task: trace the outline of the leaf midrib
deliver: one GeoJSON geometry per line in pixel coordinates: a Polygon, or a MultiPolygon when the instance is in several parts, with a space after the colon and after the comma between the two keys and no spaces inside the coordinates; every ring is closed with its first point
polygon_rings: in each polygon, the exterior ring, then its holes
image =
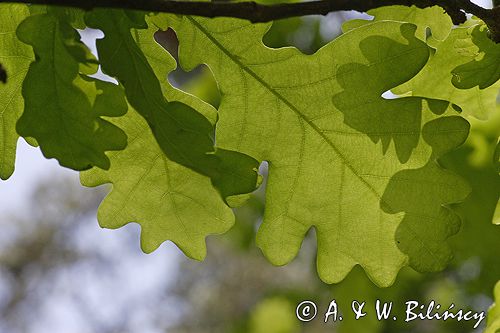
{"type": "Polygon", "coordinates": [[[188,19],[215,45],[238,66],[252,77],[266,89],[282,102],[297,115],[297,116],[308,124],[332,149],[339,157],[344,165],[348,167],[351,172],[373,193],[378,200],[382,200],[382,197],[370,183],[361,176],[347,158],[321,130],[317,125],[316,125],[295,106],[253,71],[242,63],[237,57],[232,54],[213,36],[197,21],[193,17],[187,16],[188,19]]]}

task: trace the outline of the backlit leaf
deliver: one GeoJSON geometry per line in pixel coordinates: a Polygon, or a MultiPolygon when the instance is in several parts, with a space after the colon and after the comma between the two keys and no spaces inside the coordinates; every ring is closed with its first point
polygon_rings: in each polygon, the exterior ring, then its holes
{"type": "MultiPolygon", "coordinates": [[[[494,163],[499,171],[500,173],[500,141],[499,141],[496,147],[494,155],[494,163]]],[[[493,216],[493,223],[499,225],[500,225],[500,200],[499,198],[495,212],[493,216]]]]}
{"type": "Polygon", "coordinates": [[[257,243],[272,263],[280,265],[288,263],[295,257],[308,230],[315,226],[318,242],[318,272],[325,282],[339,282],[357,264],[361,265],[376,284],[387,286],[393,282],[399,269],[408,263],[422,271],[442,269],[451,256],[445,239],[457,231],[459,219],[442,205],[464,199],[469,189],[460,178],[441,169],[434,161],[440,154],[463,143],[468,134],[468,123],[459,117],[441,117],[437,114],[450,113],[447,102],[413,97],[388,100],[381,96],[384,92],[410,79],[426,64],[429,54],[427,45],[415,37],[416,26],[397,22],[379,22],[366,25],[343,35],[310,57],[293,48],[269,49],[262,44],[262,37],[269,26],[228,19],[208,19],[170,16],[170,21],[180,40],[180,61],[186,71],[203,62],[209,65],[219,83],[222,97],[216,134],[218,146],[243,152],[261,161],[268,161],[269,169],[264,220],[258,232],[257,243]],[[401,197],[411,197],[410,203],[401,204],[401,197]]]}
{"type": "Polygon", "coordinates": [[[460,107],[464,115],[471,115],[479,119],[487,119],[492,110],[497,109],[496,99],[500,86],[500,81],[486,89],[482,89],[472,86],[466,89],[461,89],[454,86],[452,82],[453,78],[452,70],[456,67],[469,62],[474,58],[474,54],[471,50],[472,43],[468,32],[469,28],[457,28],[452,31],[447,39],[437,45],[436,51],[431,57],[429,62],[418,75],[408,82],[392,90],[398,94],[404,94],[409,93],[414,96],[423,96],[423,97],[444,99],[450,101],[460,107]]]}
{"type": "MultiPolygon", "coordinates": [[[[443,40],[447,38],[453,26],[451,19],[444,11],[442,7],[438,6],[423,8],[418,8],[414,6],[392,6],[388,7],[383,7],[370,10],[366,13],[373,16],[373,21],[390,20],[406,22],[415,24],[417,28],[416,36],[423,40],[427,40],[428,29],[430,29],[431,35],[435,40],[443,40]]],[[[342,26],[343,31],[348,31],[366,24],[371,21],[359,19],[347,21],[342,26]]]]}
{"type": "Polygon", "coordinates": [[[465,64],[459,66],[453,70],[454,77],[453,80],[453,84],[458,87],[464,89],[468,89],[477,86],[481,89],[484,89],[497,83],[500,78],[500,45],[492,41],[488,36],[486,25],[477,25],[473,30],[471,35],[473,43],[478,46],[479,51],[475,59],[465,64]]]}
{"type": "Polygon", "coordinates": [[[131,222],[138,222],[141,226],[141,248],[148,253],[154,251],[164,241],[171,240],[189,257],[200,260],[206,256],[205,237],[210,234],[226,232],[234,222],[234,217],[230,208],[226,205],[213,187],[209,178],[170,160],[165,156],[144,119],[135,110],[130,109],[124,117],[113,119],[112,122],[124,130],[129,138],[128,146],[122,151],[107,153],[112,163],[108,171],[96,168],[81,173],[81,183],[86,186],[96,186],[108,183],[113,183],[112,192],[105,198],[98,211],[98,219],[101,227],[114,229],[119,228],[131,222]]]}
{"type": "Polygon", "coordinates": [[[489,309],[488,314],[487,321],[487,325],[486,329],[483,333],[497,333],[500,329],[500,280],[496,285],[494,291],[495,304],[489,309]]]}
{"type": "Polygon", "coordinates": [[[15,125],[23,110],[24,104],[21,92],[22,84],[30,63],[33,59],[33,53],[30,47],[24,44],[17,39],[15,31],[19,23],[29,15],[28,6],[20,4],[2,4],[0,6],[0,62],[3,68],[6,72],[7,80],[6,84],[0,84],[0,178],[5,180],[11,176],[14,171],[14,166],[17,142],[19,137],[15,129],[15,125]]]}
{"type": "Polygon", "coordinates": [[[52,12],[31,16],[21,23],[17,31],[18,37],[24,42],[33,46],[37,60],[31,64],[23,84],[23,95],[25,99],[25,110],[17,124],[17,130],[22,136],[35,138],[46,158],[56,158],[61,165],[77,170],[84,170],[94,166],[109,168],[109,160],[103,152],[122,149],[126,146],[126,136],[120,129],[100,117],[103,116],[120,116],[126,112],[126,104],[123,92],[115,85],[86,77],[97,69],[96,62],[91,56],[88,50],[80,40],[78,33],[68,23],[52,12]]]}
{"type": "MultiPolygon", "coordinates": [[[[210,177],[214,185],[224,198],[254,191],[258,181],[256,170],[259,164],[253,158],[237,152],[214,148],[214,127],[207,118],[192,107],[179,101],[168,101],[175,96],[165,96],[159,80],[155,71],[133,37],[139,38],[141,29],[146,29],[148,25],[140,13],[132,19],[126,11],[98,10],[90,13],[86,20],[90,26],[100,29],[105,33],[105,38],[97,41],[97,47],[104,72],[117,78],[124,86],[128,101],[145,119],[151,128],[161,148],[170,159],[210,177]]],[[[153,59],[162,54],[167,61],[172,56],[157,47],[158,54],[153,59]]],[[[151,26],[150,37],[155,30],[156,26],[151,26]]]]}

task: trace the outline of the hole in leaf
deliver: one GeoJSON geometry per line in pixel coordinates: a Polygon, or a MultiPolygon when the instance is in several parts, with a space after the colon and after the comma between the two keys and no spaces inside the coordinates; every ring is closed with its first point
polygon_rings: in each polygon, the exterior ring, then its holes
{"type": "Polygon", "coordinates": [[[220,103],[220,93],[217,86],[217,83],[209,67],[203,64],[199,65],[191,71],[186,71],[180,66],[179,57],[179,41],[174,31],[170,28],[165,31],[158,31],[154,36],[155,40],[172,55],[177,64],[176,69],[172,71],[168,74],[168,80],[173,86],[186,92],[196,96],[201,99],[217,108],[220,103]]]}
{"type": "Polygon", "coordinates": [[[399,98],[399,96],[393,93],[389,90],[385,91],[381,96],[383,98],[388,100],[395,99],[399,98]]]}
{"type": "Polygon", "coordinates": [[[289,18],[275,21],[267,33],[263,36],[263,41],[266,46],[273,48],[292,46],[296,47],[305,54],[313,54],[320,48],[337,37],[342,33],[342,25],[345,21],[353,19],[368,19],[372,17],[366,14],[344,11],[327,14],[329,15],[318,17],[289,18]]]}
{"type": "Polygon", "coordinates": [[[263,38],[263,43],[270,48],[278,48],[290,46],[294,46],[306,54],[311,54],[321,47],[323,43],[319,34],[319,22],[318,18],[302,18],[297,17],[274,21],[272,25],[263,38]]]}
{"type": "MultiPolygon", "coordinates": [[[[83,30],[77,30],[80,35],[82,41],[89,49],[92,54],[98,59],[98,54],[96,44],[96,40],[104,38],[104,33],[98,29],[86,28],[83,30]]],[[[111,82],[118,85],[118,81],[114,78],[102,72],[101,65],[98,66],[98,71],[94,74],[88,76],[94,78],[104,81],[111,82]]]]}

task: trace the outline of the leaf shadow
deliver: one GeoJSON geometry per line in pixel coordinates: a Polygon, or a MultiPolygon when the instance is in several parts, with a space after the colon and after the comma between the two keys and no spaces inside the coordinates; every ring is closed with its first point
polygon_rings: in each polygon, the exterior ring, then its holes
{"type": "Polygon", "coordinates": [[[464,143],[469,133],[469,123],[461,117],[457,116],[437,118],[425,124],[422,131],[423,138],[432,148],[433,152],[427,164],[420,168],[403,170],[398,172],[392,176],[381,199],[381,208],[386,212],[392,214],[404,212],[404,217],[396,230],[395,239],[399,249],[409,257],[410,265],[419,272],[433,272],[443,270],[453,257],[451,249],[446,240],[460,231],[461,220],[459,216],[446,205],[462,201],[469,195],[470,189],[468,183],[459,176],[441,167],[437,161],[438,157],[464,143]]]}
{"type": "Polygon", "coordinates": [[[410,159],[413,150],[417,147],[421,134],[422,112],[428,110],[438,115],[443,114],[451,104],[447,101],[414,97],[397,97],[390,99],[383,97],[393,88],[411,79],[424,67],[427,62],[429,51],[428,46],[414,37],[414,26],[402,25],[401,32],[408,42],[408,45],[383,36],[369,36],[360,42],[359,47],[369,64],[351,63],[341,65],[337,71],[337,81],[344,90],[332,97],[333,105],[344,115],[344,123],[352,128],[368,135],[374,143],[382,142],[384,155],[387,151],[392,140],[393,141],[399,161],[404,164],[410,159]],[[384,53],[392,56],[384,57],[384,53]]]}
{"type": "Polygon", "coordinates": [[[445,205],[464,200],[470,191],[467,183],[460,177],[440,167],[437,160],[442,154],[463,144],[469,133],[469,123],[460,116],[442,116],[423,124],[428,115],[423,112],[430,112],[437,116],[442,115],[451,107],[456,111],[460,111],[458,107],[448,101],[413,96],[405,97],[384,98],[391,89],[413,78],[427,63],[429,52],[428,46],[414,37],[415,26],[402,25],[401,33],[408,43],[402,43],[384,36],[369,36],[360,42],[359,47],[369,64],[349,63],[340,66],[337,71],[337,81],[344,90],[332,97],[333,104],[344,116],[344,123],[354,129],[367,135],[373,143],[382,143],[383,155],[387,154],[392,141],[398,159],[401,164],[407,163],[416,147],[424,142],[433,149],[429,159],[421,168],[403,170],[396,173],[390,178],[380,201],[381,210],[390,214],[405,214],[394,235],[399,249],[408,257],[411,266],[418,271],[426,272],[443,270],[452,258],[452,252],[445,240],[460,230],[460,218],[445,205]],[[425,54],[417,49],[425,46],[425,54]]]}
{"type": "Polygon", "coordinates": [[[150,127],[158,145],[168,159],[210,178],[224,200],[231,196],[252,192],[258,185],[258,161],[251,157],[242,153],[220,149],[215,146],[215,125],[192,105],[176,100],[170,101],[164,93],[160,80],[148,57],[136,41],[139,31],[148,28],[144,13],[119,10],[102,9],[87,13],[86,21],[89,26],[104,31],[104,38],[97,40],[96,44],[103,72],[117,79],[124,87],[128,103],[143,117],[150,127]]]}

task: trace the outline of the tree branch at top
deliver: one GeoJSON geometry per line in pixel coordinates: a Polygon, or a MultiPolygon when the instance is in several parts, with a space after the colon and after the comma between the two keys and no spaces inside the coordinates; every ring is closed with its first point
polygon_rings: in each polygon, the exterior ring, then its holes
{"type": "Polygon", "coordinates": [[[283,3],[267,5],[251,1],[245,2],[237,2],[215,1],[211,2],[163,0],[37,0],[0,0],[0,4],[9,2],[52,5],[74,7],[89,10],[96,8],[117,8],[139,10],[151,12],[164,12],[176,14],[200,16],[205,17],[229,17],[245,19],[255,23],[300,16],[313,15],[325,15],[331,12],[352,10],[363,12],[376,8],[393,5],[414,6],[421,8],[436,6],[442,7],[451,18],[455,24],[465,23],[466,19],[466,13],[472,14],[483,20],[489,27],[493,40],[500,43],[500,7],[486,9],[475,4],[469,0],[320,0],[305,2],[283,3]]]}

